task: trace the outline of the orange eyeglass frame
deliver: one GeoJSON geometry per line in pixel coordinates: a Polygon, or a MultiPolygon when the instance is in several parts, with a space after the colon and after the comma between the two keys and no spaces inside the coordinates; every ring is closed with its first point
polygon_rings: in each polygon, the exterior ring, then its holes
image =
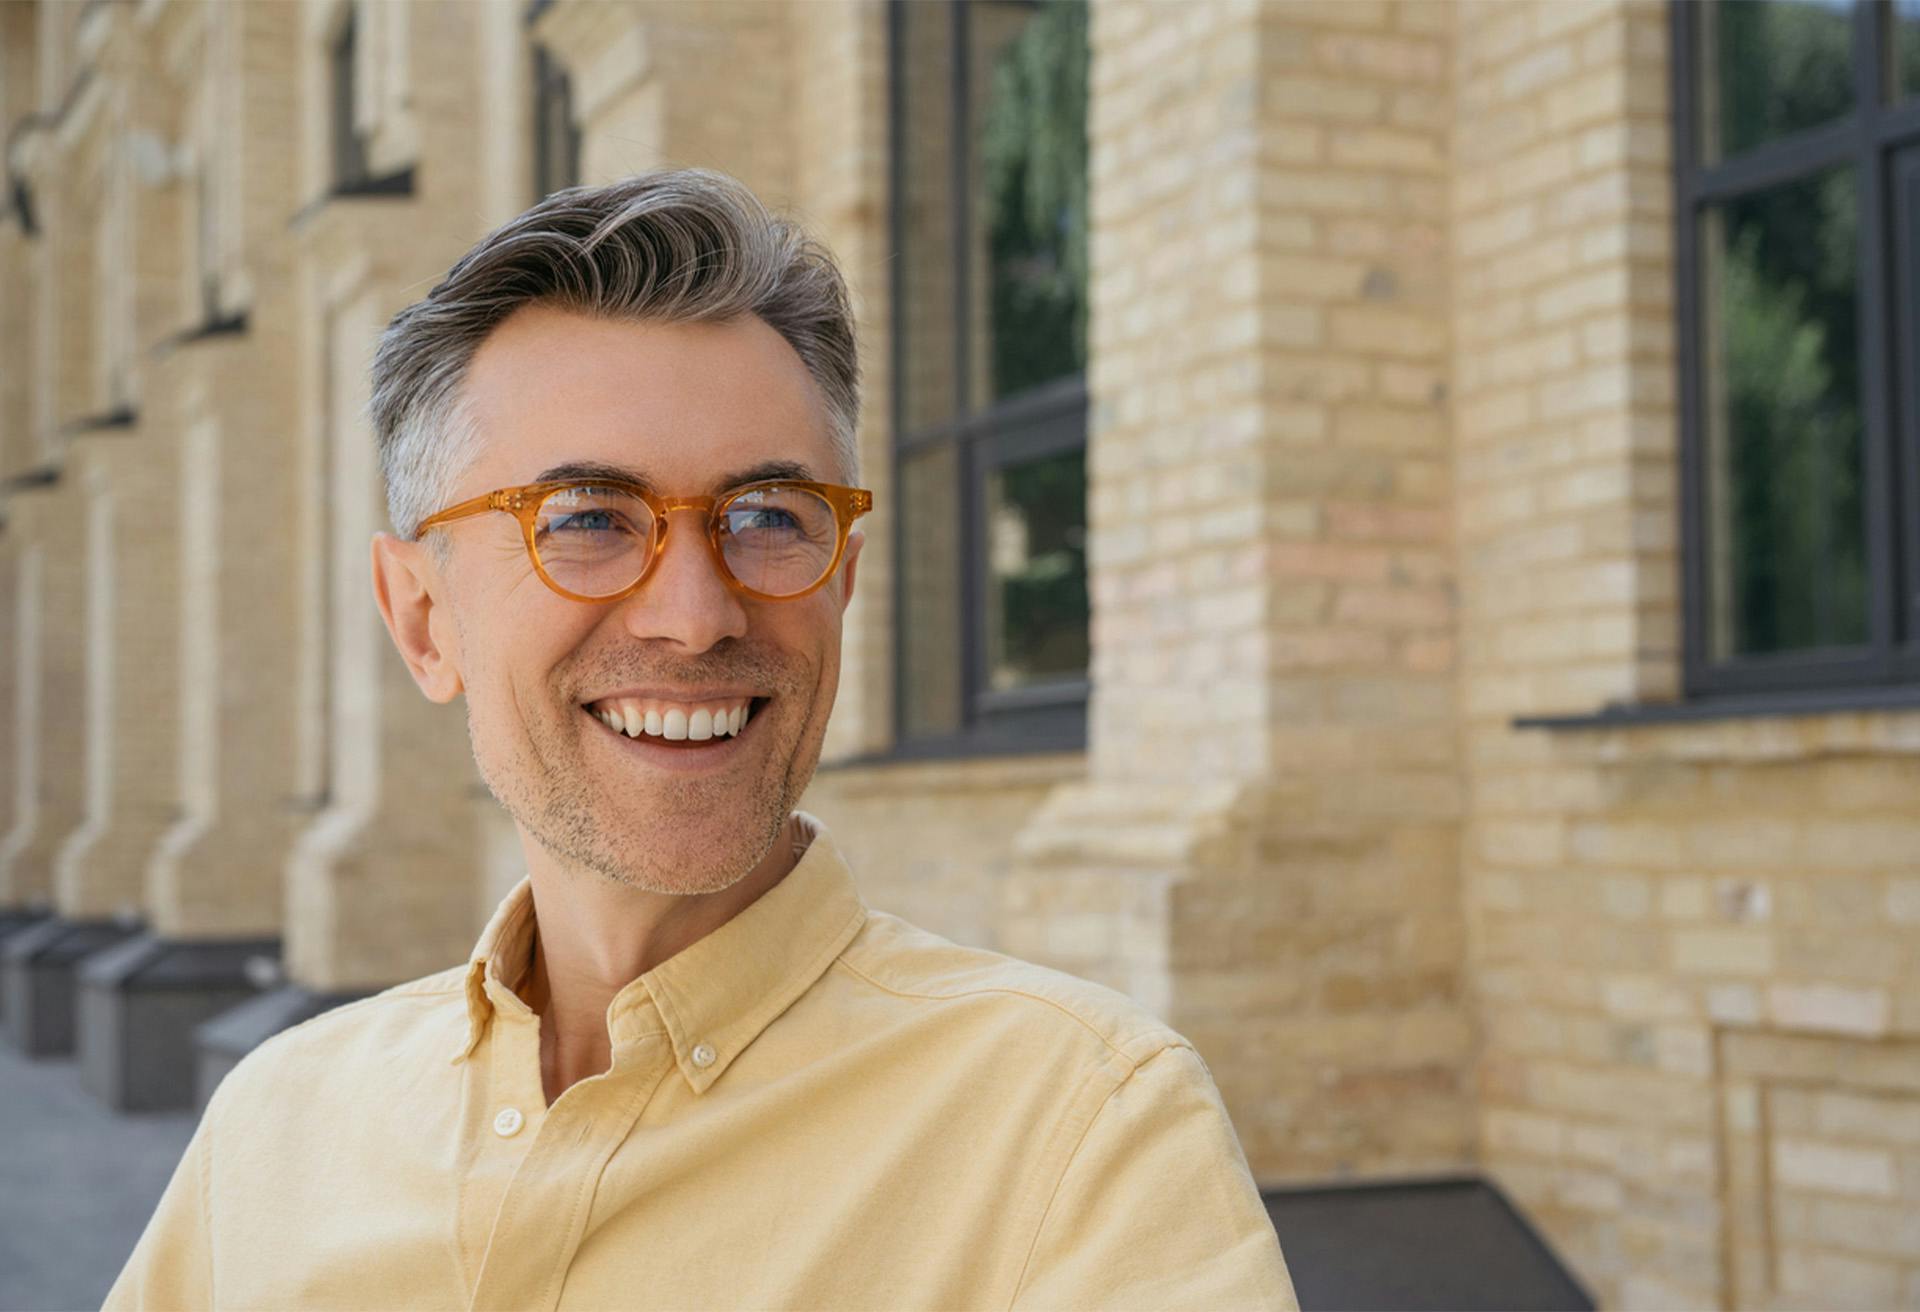
{"type": "Polygon", "coordinates": [[[842,560],[854,520],[872,509],[872,494],[869,490],[811,481],[780,479],[754,481],[718,494],[664,498],[637,484],[617,479],[568,479],[501,488],[444,509],[421,521],[412,540],[417,541],[434,526],[496,510],[516,516],[530,561],[541,580],[558,595],[587,604],[611,604],[635,593],[650,576],[664,548],[673,510],[699,510],[705,514],[709,549],[720,577],[738,594],[760,601],[791,601],[810,595],[831,579],[842,560]],[[647,505],[655,520],[652,549],[638,578],[618,592],[604,596],[585,596],[568,590],[553,579],[541,563],[535,541],[535,524],[541,506],[552,493],[575,488],[609,488],[632,495],[647,505]],[[801,592],[779,595],[761,593],[744,585],[727,566],[719,539],[719,510],[744,494],[775,488],[799,489],[818,494],[833,510],[837,534],[833,557],[819,579],[801,592]]]}

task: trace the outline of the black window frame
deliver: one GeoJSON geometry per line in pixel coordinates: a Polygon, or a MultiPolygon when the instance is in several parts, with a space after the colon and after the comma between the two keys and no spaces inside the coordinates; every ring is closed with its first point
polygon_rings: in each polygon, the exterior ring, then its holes
{"type": "Polygon", "coordinates": [[[1854,7],[1850,51],[1856,98],[1852,112],[1838,119],[1765,142],[1714,164],[1701,163],[1699,147],[1699,25],[1707,3],[1669,3],[1675,246],[1676,345],[1681,446],[1680,491],[1684,694],[1689,701],[1737,700],[1750,706],[1754,697],[1804,700],[1807,694],[1884,690],[1896,697],[1920,681],[1920,425],[1920,320],[1920,232],[1920,93],[1894,103],[1887,92],[1895,13],[1887,0],[1863,0],[1854,7]],[[1708,206],[1814,175],[1837,166],[1851,167],[1858,186],[1857,338],[1860,347],[1863,484],[1870,614],[1868,643],[1858,648],[1800,650],[1712,660],[1709,654],[1709,532],[1703,399],[1700,216],[1708,206]],[[1889,281],[1905,293],[1890,298],[1889,281]],[[1904,206],[1893,189],[1905,188],[1904,206]]]}
{"type": "Polygon", "coordinates": [[[537,42],[531,46],[532,73],[531,120],[532,148],[530,156],[533,199],[537,202],[553,192],[580,183],[581,132],[574,118],[572,104],[572,79],[564,64],[545,46],[537,42]],[[556,134],[561,138],[560,150],[554,150],[556,134]],[[555,133],[556,119],[562,131],[555,133]]]}
{"type": "MultiPolygon", "coordinates": [[[[1003,691],[986,686],[986,636],[989,575],[986,524],[991,479],[1000,468],[1087,447],[1088,398],[1085,372],[1036,386],[977,410],[972,406],[968,226],[977,181],[969,170],[972,117],[967,0],[941,0],[948,6],[953,72],[947,119],[951,146],[952,245],[948,253],[955,292],[955,399],[950,419],[910,432],[906,422],[906,313],[896,284],[890,324],[892,403],[891,481],[898,507],[894,515],[893,756],[910,758],[1085,750],[1091,673],[1003,691]],[[960,728],[945,734],[909,734],[907,713],[906,570],[906,543],[914,527],[904,509],[904,468],[907,458],[943,447],[956,451],[959,480],[960,577],[955,591],[961,652],[960,728]]],[[[897,268],[905,246],[906,68],[903,22],[908,3],[926,5],[929,0],[888,0],[889,237],[897,268]]]]}

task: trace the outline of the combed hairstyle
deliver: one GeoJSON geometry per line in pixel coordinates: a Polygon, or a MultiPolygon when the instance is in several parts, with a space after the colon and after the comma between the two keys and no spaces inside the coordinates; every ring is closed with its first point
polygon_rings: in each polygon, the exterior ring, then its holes
{"type": "Polygon", "coordinates": [[[740,182],[715,170],[687,169],[646,172],[603,187],[562,189],[490,233],[459,259],[425,298],[397,313],[382,335],[372,366],[369,414],[377,441],[392,528],[410,540],[423,519],[449,502],[456,481],[477,453],[479,435],[463,401],[464,381],[475,352],[495,327],[524,305],[541,304],[610,320],[715,323],[753,314],[775,329],[794,349],[824,398],[840,477],[858,482],[856,431],[859,373],[849,295],[833,256],[792,222],[773,214],[740,182]]]}

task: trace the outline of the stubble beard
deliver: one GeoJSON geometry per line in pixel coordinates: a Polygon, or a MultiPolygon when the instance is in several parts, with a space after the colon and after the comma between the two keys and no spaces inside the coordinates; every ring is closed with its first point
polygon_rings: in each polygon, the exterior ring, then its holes
{"type": "MultiPolygon", "coordinates": [[[[526,750],[516,762],[492,762],[469,698],[467,722],[476,762],[489,791],[525,832],[561,862],[629,888],[676,895],[711,894],[727,889],[758,867],[778,841],[813,771],[806,738],[812,715],[792,716],[797,707],[819,691],[784,669],[775,679],[760,681],[776,691],[760,732],[781,735],[750,749],[758,758],[742,762],[743,769],[716,778],[658,774],[646,780],[618,771],[596,771],[587,758],[586,735],[600,731],[582,718],[573,723],[542,717],[526,725],[526,750]],[[776,706],[786,714],[767,715],[776,706]]],[[[556,709],[584,718],[578,704],[562,701],[556,709]]]]}

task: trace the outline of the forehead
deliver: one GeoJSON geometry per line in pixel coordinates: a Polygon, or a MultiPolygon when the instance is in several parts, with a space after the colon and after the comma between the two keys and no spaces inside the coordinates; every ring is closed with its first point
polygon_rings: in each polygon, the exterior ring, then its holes
{"type": "Polygon", "coordinates": [[[730,472],[776,461],[800,464],[815,479],[835,478],[824,402],[794,349],[766,322],[751,316],[716,324],[608,321],[538,304],[513,313],[481,344],[469,367],[464,393],[480,436],[480,451],[465,483],[478,488],[533,481],[555,465],[586,463],[621,467],[670,494],[710,490],[730,472]]]}

